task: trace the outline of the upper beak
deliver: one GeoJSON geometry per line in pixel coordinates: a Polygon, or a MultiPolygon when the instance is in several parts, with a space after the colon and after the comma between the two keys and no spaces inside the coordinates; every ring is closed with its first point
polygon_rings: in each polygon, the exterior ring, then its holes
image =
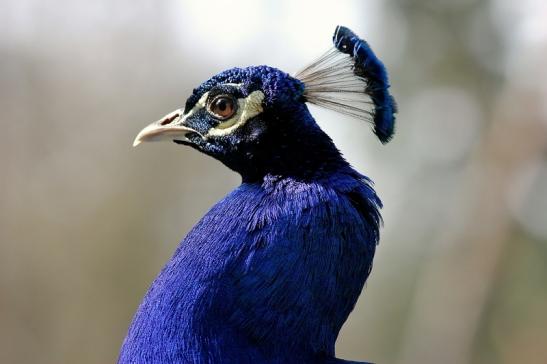
{"type": "Polygon", "coordinates": [[[182,125],[183,119],[183,111],[179,109],[168,114],[159,120],[147,126],[139,132],[133,143],[134,147],[143,142],[149,141],[172,140],[175,138],[183,138],[187,140],[186,135],[191,132],[200,134],[196,130],[182,125]]]}

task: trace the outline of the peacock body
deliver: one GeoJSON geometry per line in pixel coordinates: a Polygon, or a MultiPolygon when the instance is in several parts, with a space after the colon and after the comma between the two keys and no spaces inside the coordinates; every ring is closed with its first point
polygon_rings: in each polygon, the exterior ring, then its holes
{"type": "Polygon", "coordinates": [[[170,260],[153,283],[137,311],[121,349],[119,363],[341,363],[345,361],[335,358],[335,342],[341,328],[354,306],[370,272],[379,235],[381,203],[367,178],[353,169],[344,159],[330,138],[319,127],[309,112],[306,103],[314,103],[370,121],[382,143],[388,141],[393,133],[395,103],[389,94],[386,70],[366,43],[346,28],[338,26],[334,38],[335,48],[294,77],[268,66],[229,69],[213,77],[194,90],[183,110],[177,110],[147,127],[138,135],[135,144],[152,140],[170,140],[196,149],[219,160],[242,176],[242,184],[211,208],[183,240],[170,260]]]}

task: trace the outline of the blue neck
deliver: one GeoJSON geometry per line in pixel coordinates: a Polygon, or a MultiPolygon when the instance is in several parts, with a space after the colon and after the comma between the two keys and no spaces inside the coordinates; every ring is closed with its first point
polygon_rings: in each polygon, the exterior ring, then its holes
{"type": "Polygon", "coordinates": [[[244,135],[256,133],[257,138],[238,138],[236,144],[224,148],[228,152],[213,156],[241,175],[245,183],[260,183],[266,176],[271,175],[297,179],[305,181],[311,181],[326,177],[348,167],[348,165],[328,135],[320,129],[304,104],[283,113],[277,112],[273,114],[265,112],[261,119],[250,120],[246,126],[248,130],[244,131],[244,135]]]}
{"type": "Polygon", "coordinates": [[[377,209],[380,202],[365,180],[348,166],[319,180],[304,182],[291,177],[267,176],[259,183],[244,183],[211,209],[208,213],[190,232],[152,285],[136,314],[122,348],[119,363],[292,363],[320,363],[334,356],[334,344],[339,331],[356,301],[370,269],[378,236],[379,215],[377,209]]]}
{"type": "Polygon", "coordinates": [[[189,233],[148,291],[134,318],[121,351],[118,363],[332,363],[338,332],[352,309],[369,274],[378,237],[380,203],[367,178],[354,171],[342,157],[330,139],[317,125],[304,106],[285,120],[267,120],[277,126],[262,135],[260,142],[237,146],[239,152],[218,157],[228,166],[242,174],[243,184],[214,206],[189,233]]]}

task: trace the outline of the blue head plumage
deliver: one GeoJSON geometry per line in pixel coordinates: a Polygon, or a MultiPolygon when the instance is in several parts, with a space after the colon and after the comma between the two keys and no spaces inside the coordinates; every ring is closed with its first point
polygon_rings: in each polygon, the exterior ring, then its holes
{"type": "Polygon", "coordinates": [[[368,178],[355,171],[344,159],[330,138],[317,125],[305,104],[313,103],[372,122],[375,132],[382,142],[388,141],[393,132],[395,105],[387,91],[388,85],[385,69],[366,44],[346,28],[338,27],[334,38],[335,48],[295,76],[267,66],[230,69],[214,76],[195,89],[183,109],[177,110],[145,128],[136,138],[135,145],[143,141],[166,139],[190,146],[219,160],[243,176],[242,184],[212,208],[188,234],[153,284],[137,311],[121,350],[119,363],[292,363],[337,364],[342,362],[334,357],[334,346],[339,330],[353,308],[370,271],[379,233],[381,203],[368,178]]]}
{"type": "MultiPolygon", "coordinates": [[[[318,137],[318,128],[305,103],[312,103],[371,122],[376,134],[382,143],[389,141],[393,135],[396,107],[394,100],[388,91],[389,85],[385,68],[366,43],[345,27],[337,27],[333,40],[334,48],[302,71],[293,76],[275,68],[264,66],[229,69],[214,76],[197,87],[187,101],[184,110],[177,110],[142,131],[136,139],[136,145],[144,140],[171,139],[178,143],[188,145],[220,160],[246,178],[250,175],[265,174],[267,165],[284,160],[278,153],[279,138],[283,138],[286,144],[296,137],[301,140],[306,134],[308,138],[318,137]],[[219,107],[226,109],[212,110],[219,107]]],[[[322,138],[317,138],[316,143],[320,144],[322,138]]]]}
{"type": "Polygon", "coordinates": [[[281,70],[267,66],[253,66],[244,68],[235,68],[229,69],[218,74],[203,83],[194,90],[192,95],[188,98],[185,109],[187,111],[191,109],[205,93],[216,87],[226,84],[237,85],[241,96],[246,97],[254,91],[262,91],[265,96],[263,102],[264,106],[269,107],[282,108],[293,107],[295,103],[301,102],[301,98],[304,90],[304,84],[281,70]]]}

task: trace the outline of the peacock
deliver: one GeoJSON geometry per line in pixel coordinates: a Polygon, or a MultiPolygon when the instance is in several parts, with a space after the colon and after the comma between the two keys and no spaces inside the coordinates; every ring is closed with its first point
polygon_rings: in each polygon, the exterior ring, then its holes
{"type": "Polygon", "coordinates": [[[329,137],[318,125],[308,110],[308,103],[337,111],[369,122],[381,143],[389,142],[394,132],[396,105],[390,93],[386,69],[367,43],[345,27],[337,26],[333,38],[333,47],[308,66],[292,76],[278,69],[264,65],[229,69],[214,76],[193,90],[184,107],[145,127],[136,137],[134,145],[150,141],[167,140],[193,148],[220,161],[241,176],[242,184],[213,206],[185,237],[147,292],[133,319],[120,351],[118,364],[174,363],[276,363],[350,363],[335,357],[335,343],[340,329],[355,305],[371,270],[382,220],[379,210],[383,206],[373,188],[371,180],[351,167],[329,137]]]}

